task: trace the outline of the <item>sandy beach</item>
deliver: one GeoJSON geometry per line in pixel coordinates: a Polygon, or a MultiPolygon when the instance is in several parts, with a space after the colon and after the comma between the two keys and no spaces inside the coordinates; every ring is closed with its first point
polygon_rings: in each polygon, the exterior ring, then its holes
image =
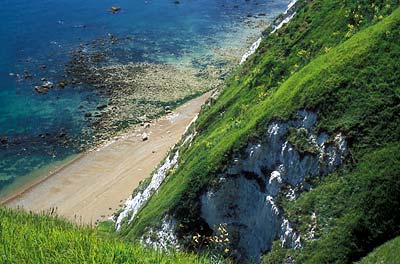
{"type": "Polygon", "coordinates": [[[59,214],[75,222],[89,224],[94,224],[96,220],[106,220],[116,210],[120,207],[138,185],[140,181],[148,177],[165,156],[169,149],[180,139],[186,128],[198,112],[211,93],[207,93],[179,107],[172,113],[155,121],[147,128],[140,126],[135,127],[133,132],[81,156],[64,166],[48,177],[29,186],[24,190],[20,191],[7,199],[4,205],[11,208],[22,207],[26,210],[38,212],[55,208],[59,214]],[[145,131],[150,138],[143,142],[142,135],[145,131]]]}

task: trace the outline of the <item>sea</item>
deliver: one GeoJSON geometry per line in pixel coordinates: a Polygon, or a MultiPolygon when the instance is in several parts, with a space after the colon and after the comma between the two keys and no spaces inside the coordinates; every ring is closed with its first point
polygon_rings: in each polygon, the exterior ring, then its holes
{"type": "Polygon", "coordinates": [[[85,137],[90,137],[92,129],[85,119],[85,112],[92,109],[107,98],[85,83],[62,83],[68,66],[76,50],[84,50],[88,47],[107,50],[109,57],[108,64],[141,63],[170,63],[194,62],[196,58],[210,55],[210,50],[220,49],[233,46],[247,47],[249,38],[257,39],[262,30],[254,24],[262,20],[270,20],[285,10],[289,2],[283,0],[86,0],[0,0],[0,69],[0,199],[64,164],[86,150],[79,142],[85,137]],[[45,91],[40,89],[45,83],[51,88],[45,91]],[[105,47],[100,44],[106,42],[114,44],[105,47]]]}

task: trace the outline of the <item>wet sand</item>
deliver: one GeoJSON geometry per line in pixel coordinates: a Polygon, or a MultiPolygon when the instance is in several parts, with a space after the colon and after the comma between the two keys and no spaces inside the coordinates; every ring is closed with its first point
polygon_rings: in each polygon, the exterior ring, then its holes
{"type": "Polygon", "coordinates": [[[130,196],[141,180],[147,178],[164,157],[172,146],[179,141],[187,126],[200,110],[201,106],[211,94],[207,93],[190,101],[178,108],[171,114],[153,122],[149,128],[138,126],[130,133],[114,141],[77,158],[49,176],[35,183],[6,200],[3,204],[8,207],[22,207],[26,210],[37,212],[57,207],[57,213],[75,222],[87,224],[94,224],[96,220],[106,220],[130,196]],[[142,140],[143,131],[150,136],[146,142],[142,140]]]}

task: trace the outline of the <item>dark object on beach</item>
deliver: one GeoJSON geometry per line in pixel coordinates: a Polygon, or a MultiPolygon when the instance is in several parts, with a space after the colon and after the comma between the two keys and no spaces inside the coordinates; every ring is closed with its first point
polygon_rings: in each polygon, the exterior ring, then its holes
{"type": "Polygon", "coordinates": [[[143,133],[142,136],[142,141],[147,141],[148,139],[148,137],[147,133],[143,133]]]}
{"type": "Polygon", "coordinates": [[[0,139],[0,143],[4,145],[7,144],[8,144],[8,137],[4,136],[1,136],[0,139]]]}
{"type": "Polygon", "coordinates": [[[166,114],[168,114],[172,113],[172,111],[170,107],[171,106],[166,106],[164,109],[166,114]]]}
{"type": "Polygon", "coordinates": [[[114,14],[119,12],[120,10],[121,12],[121,7],[117,6],[112,6],[109,10],[109,12],[114,14]]]}

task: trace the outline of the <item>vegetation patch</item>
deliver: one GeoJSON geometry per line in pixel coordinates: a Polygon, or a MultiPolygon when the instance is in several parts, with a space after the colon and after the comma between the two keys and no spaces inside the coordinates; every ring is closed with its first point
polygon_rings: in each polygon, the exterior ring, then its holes
{"type": "MultiPolygon", "coordinates": [[[[400,129],[398,118],[400,112],[399,95],[400,80],[399,76],[400,42],[400,13],[398,1],[341,1],[335,0],[307,1],[299,2],[299,8],[293,20],[280,30],[264,39],[256,53],[227,80],[225,89],[214,103],[206,108],[199,117],[196,126],[197,135],[190,148],[180,153],[179,166],[139,213],[137,218],[120,235],[130,240],[137,240],[148,226],[157,225],[165,214],[174,215],[178,221],[179,234],[185,241],[195,233],[205,234],[210,230],[200,216],[201,205],[199,198],[209,186],[219,183],[217,175],[225,170],[235,153],[240,152],[249,140],[256,138],[263,134],[268,123],[274,120],[289,120],[299,109],[309,109],[315,111],[319,118],[317,131],[332,134],[343,133],[349,145],[349,159],[342,172],[327,177],[323,181],[340,193],[340,183],[355,170],[362,170],[361,166],[371,166],[370,170],[376,173],[380,171],[392,176],[398,175],[399,170],[390,163],[379,163],[378,157],[385,153],[387,158],[394,157],[395,148],[385,148],[399,141],[400,129]]],[[[344,244],[340,247],[328,243],[316,248],[310,242],[310,249],[304,248],[304,252],[312,252],[323,263],[343,262],[356,260],[381,242],[392,237],[387,230],[370,229],[366,234],[357,229],[367,227],[361,222],[360,215],[343,214],[331,207],[333,214],[331,218],[339,224],[322,223],[318,241],[333,241],[344,244]],[[374,236],[378,234],[383,236],[376,240],[362,239],[358,234],[374,236]],[[329,226],[342,226],[351,233],[333,231],[329,226]],[[355,245],[349,234],[360,239],[355,245]],[[331,237],[325,240],[321,237],[331,237]]],[[[291,140],[303,151],[314,151],[300,134],[294,133],[291,140]]],[[[379,185],[366,184],[362,195],[379,190],[379,185]]],[[[392,213],[381,217],[382,222],[400,223],[392,213]]],[[[313,212],[305,209],[304,204],[298,208],[304,219],[310,219],[313,212]]],[[[295,228],[307,230],[306,220],[295,222],[295,228]]],[[[329,199],[349,199],[353,207],[360,204],[354,200],[339,195],[329,199]]],[[[373,219],[373,211],[362,210],[365,219],[373,219]]],[[[305,254],[303,260],[307,260],[313,256],[305,254]]],[[[382,229],[391,226],[380,223],[382,229]]],[[[317,187],[309,195],[323,188],[317,187]]],[[[349,186],[360,186],[352,181],[349,186]]],[[[283,207],[290,206],[283,202],[283,207]]]]}
{"type": "Polygon", "coordinates": [[[306,129],[302,128],[296,129],[298,128],[289,127],[289,132],[287,138],[288,142],[292,144],[299,153],[303,155],[308,154],[317,154],[319,153],[319,149],[317,144],[310,139],[308,133],[306,129]]]}
{"type": "Polygon", "coordinates": [[[36,214],[2,208],[0,208],[0,263],[7,263],[106,263],[209,263],[210,259],[205,255],[192,255],[181,251],[179,252],[172,250],[168,253],[146,248],[138,244],[127,243],[111,238],[106,230],[108,224],[101,225],[101,230],[96,230],[89,227],[82,226],[78,227],[56,216],[48,214],[36,214]]]}

